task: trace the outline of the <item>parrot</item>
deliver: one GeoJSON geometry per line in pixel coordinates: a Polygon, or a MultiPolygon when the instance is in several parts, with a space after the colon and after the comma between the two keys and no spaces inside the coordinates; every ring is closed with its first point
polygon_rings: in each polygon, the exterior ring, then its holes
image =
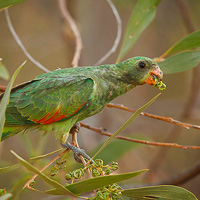
{"type": "MultiPolygon", "coordinates": [[[[6,118],[3,130],[1,140],[2,141],[20,132],[25,132],[29,130],[38,130],[45,134],[52,131],[55,133],[56,139],[59,139],[62,146],[66,148],[71,149],[74,153],[75,160],[80,161],[79,156],[81,155],[90,160],[90,157],[86,154],[84,150],[78,148],[68,142],[68,138],[70,131],[74,125],[84,119],[99,113],[106,107],[108,103],[117,97],[126,93],[135,87],[139,85],[149,84],[157,87],[161,90],[165,88],[165,84],[162,81],[163,73],[156,62],[154,60],[147,57],[137,56],[116,64],[111,64],[96,66],[91,66],[71,68],[59,69],[39,75],[34,79],[16,86],[11,90],[9,102],[6,111],[5,118],[6,118]]],[[[3,96],[2,93],[0,96],[0,102],[3,96]]]]}

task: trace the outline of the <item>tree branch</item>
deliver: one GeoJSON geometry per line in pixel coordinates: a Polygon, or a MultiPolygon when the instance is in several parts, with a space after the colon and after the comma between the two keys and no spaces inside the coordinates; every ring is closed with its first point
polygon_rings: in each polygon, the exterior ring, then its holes
{"type": "MultiPolygon", "coordinates": [[[[145,140],[134,139],[122,136],[117,136],[116,139],[119,139],[128,141],[136,143],[139,143],[147,145],[157,146],[168,147],[172,147],[186,150],[189,149],[193,149],[200,150],[200,146],[195,146],[181,145],[174,143],[169,143],[157,142],[143,141],[145,140]]],[[[92,126],[84,124],[85,123],[80,123],[82,127],[86,128],[93,131],[105,136],[111,137],[112,135],[112,134],[106,131],[101,128],[92,127],[92,126]]]]}
{"type": "Polygon", "coordinates": [[[67,9],[66,1],[64,0],[58,0],[58,5],[62,16],[66,23],[67,22],[70,26],[72,31],[75,37],[75,51],[74,56],[72,61],[72,65],[73,67],[77,67],[79,61],[82,48],[83,47],[81,37],[78,29],[73,19],[69,13],[67,9]]]}
{"type": "MultiPolygon", "coordinates": [[[[180,127],[184,128],[189,129],[191,128],[200,130],[200,126],[199,125],[195,125],[187,123],[181,122],[170,117],[166,117],[150,114],[145,112],[141,112],[141,114],[140,115],[152,118],[163,121],[174,124],[174,125],[178,125],[180,127]]],[[[126,107],[122,104],[118,104],[110,103],[106,106],[109,108],[115,108],[127,111],[134,113],[137,111],[131,108],[126,107]]]]}
{"type": "Polygon", "coordinates": [[[5,9],[5,14],[7,22],[9,29],[11,32],[15,40],[23,52],[31,62],[41,69],[46,72],[51,72],[36,60],[32,57],[26,49],[19,37],[16,32],[11,22],[8,10],[8,8],[5,9]]]}
{"type": "Polygon", "coordinates": [[[109,4],[116,19],[117,23],[117,35],[113,45],[109,51],[96,63],[95,64],[95,65],[99,65],[105,61],[109,56],[115,52],[119,44],[121,38],[122,30],[122,23],[120,17],[116,8],[112,2],[111,0],[107,0],[108,4],[109,4]]]}
{"type": "Polygon", "coordinates": [[[182,185],[190,180],[200,174],[200,161],[195,164],[195,165],[179,174],[178,175],[168,179],[169,180],[165,180],[158,183],[156,184],[163,185],[182,185]]]}

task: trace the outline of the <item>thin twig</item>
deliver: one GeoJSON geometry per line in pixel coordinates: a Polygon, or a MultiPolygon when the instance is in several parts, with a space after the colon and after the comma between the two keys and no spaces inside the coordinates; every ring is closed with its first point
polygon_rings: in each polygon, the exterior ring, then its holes
{"type": "Polygon", "coordinates": [[[6,86],[4,86],[0,85],[0,92],[5,92],[6,88],[6,86]]]}
{"type": "MultiPolygon", "coordinates": [[[[196,149],[200,150],[200,146],[196,146],[180,145],[175,143],[171,143],[155,142],[147,141],[136,139],[134,139],[122,136],[117,136],[116,139],[119,139],[128,141],[136,143],[141,143],[141,144],[157,146],[168,147],[172,147],[186,150],[189,149],[196,149]]],[[[92,127],[92,126],[84,124],[85,123],[80,123],[82,127],[83,127],[96,132],[102,135],[104,135],[110,137],[112,136],[112,134],[106,131],[105,131],[101,128],[92,127]]]]}
{"type": "Polygon", "coordinates": [[[47,72],[51,72],[41,64],[31,56],[24,46],[16,32],[11,22],[8,10],[8,8],[5,9],[5,14],[7,22],[9,29],[11,32],[15,40],[19,46],[22,50],[25,55],[26,55],[28,59],[38,67],[44,71],[47,72]]]}
{"type": "Polygon", "coordinates": [[[64,20],[68,23],[69,23],[70,26],[73,33],[75,37],[75,46],[76,44],[74,56],[72,61],[72,65],[73,67],[77,67],[79,61],[82,48],[83,47],[81,37],[78,29],[73,19],[69,13],[67,9],[66,1],[64,0],[58,0],[58,5],[62,16],[64,20]]]}
{"type": "MultiPolygon", "coordinates": [[[[170,117],[165,117],[152,114],[147,113],[142,111],[140,115],[152,118],[163,121],[174,124],[175,125],[177,125],[183,128],[189,129],[191,128],[200,130],[200,126],[199,125],[195,125],[187,123],[181,122],[170,117]]],[[[122,104],[118,104],[110,103],[106,106],[109,108],[115,108],[120,109],[134,113],[137,111],[131,108],[126,107],[122,104]]]]}
{"type": "MultiPolygon", "coordinates": [[[[67,149],[65,150],[57,156],[46,165],[40,170],[40,172],[44,171],[44,170],[57,160],[62,156],[70,151],[71,150],[67,149]]],[[[31,189],[33,189],[30,187],[30,183],[35,180],[35,178],[39,175],[37,174],[36,174],[24,185],[23,190],[26,186],[26,188],[31,189]]]]}
{"type": "Polygon", "coordinates": [[[121,38],[122,30],[122,23],[120,17],[116,8],[112,2],[111,0],[107,0],[108,4],[109,4],[116,19],[117,23],[117,35],[113,45],[109,51],[96,63],[94,64],[97,65],[98,65],[105,61],[109,56],[115,52],[119,44],[121,38]]]}
{"type": "MultiPolygon", "coordinates": [[[[77,127],[73,128],[70,130],[70,134],[72,134],[72,144],[78,148],[80,148],[78,143],[77,134],[79,130],[80,127],[75,126],[77,127]]],[[[85,166],[83,167],[87,167],[88,163],[87,163],[82,155],[80,155],[81,160],[83,165],[85,166]]],[[[86,169],[87,173],[89,178],[93,178],[92,177],[91,173],[89,169],[86,169]]]]}
{"type": "Polygon", "coordinates": [[[195,165],[179,174],[174,177],[170,178],[167,180],[162,181],[156,184],[163,185],[182,185],[190,180],[200,174],[200,161],[195,164],[195,165]]]}

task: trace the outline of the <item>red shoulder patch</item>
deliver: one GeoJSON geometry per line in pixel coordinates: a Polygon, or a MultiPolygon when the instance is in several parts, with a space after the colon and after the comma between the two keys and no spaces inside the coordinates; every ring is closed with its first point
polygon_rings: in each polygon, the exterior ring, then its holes
{"type": "Polygon", "coordinates": [[[64,115],[66,114],[61,114],[60,111],[60,109],[56,111],[53,115],[54,116],[49,117],[49,115],[52,113],[49,113],[41,119],[39,120],[31,120],[35,122],[35,123],[44,124],[50,124],[60,120],[64,118],[68,118],[76,114],[87,102],[84,102],[74,113],[69,116],[64,115]]]}

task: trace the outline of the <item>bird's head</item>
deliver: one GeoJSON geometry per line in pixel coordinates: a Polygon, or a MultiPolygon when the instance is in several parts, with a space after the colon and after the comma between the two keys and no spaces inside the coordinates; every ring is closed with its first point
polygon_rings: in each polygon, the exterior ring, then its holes
{"type": "Polygon", "coordinates": [[[127,75],[130,74],[126,77],[130,80],[134,81],[133,84],[142,85],[147,83],[147,84],[158,87],[161,90],[165,89],[166,87],[164,83],[162,82],[163,74],[158,65],[155,61],[149,58],[145,57],[133,57],[123,62],[123,63],[126,67],[126,71],[127,75]]]}

